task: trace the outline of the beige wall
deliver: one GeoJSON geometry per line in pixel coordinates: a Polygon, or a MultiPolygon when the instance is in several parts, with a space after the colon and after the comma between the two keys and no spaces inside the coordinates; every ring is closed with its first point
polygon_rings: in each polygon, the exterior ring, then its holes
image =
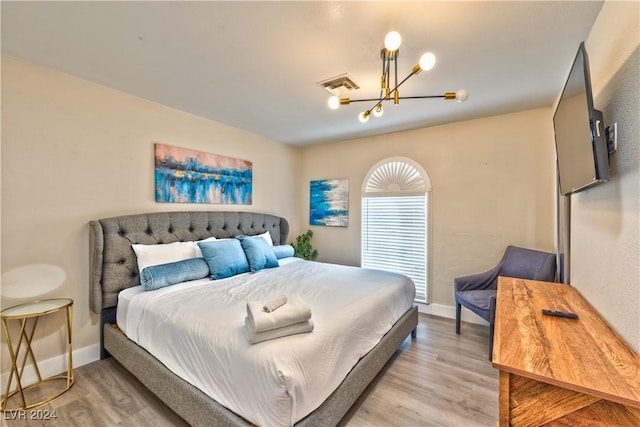
{"type": "MultiPolygon", "coordinates": [[[[297,228],[297,207],[292,197],[298,190],[296,177],[300,154],[299,150],[234,128],[175,110],[14,58],[2,56],[2,265],[3,279],[2,288],[2,308],[37,298],[66,297],[74,298],[73,345],[76,350],[99,342],[98,317],[89,312],[89,247],[89,220],[112,216],[150,211],[222,209],[256,211],[281,215],[291,220],[293,229],[297,228]],[[153,141],[253,161],[253,205],[224,205],[159,204],[154,201],[153,141]]],[[[62,354],[60,333],[62,322],[41,322],[42,331],[36,346],[40,359],[62,354]]],[[[8,364],[2,363],[2,372],[8,371],[8,364]]],[[[2,356],[8,354],[3,341],[2,356]]]]}
{"type": "Polygon", "coordinates": [[[360,264],[360,196],[362,183],[370,169],[380,160],[394,156],[405,156],[418,162],[428,172],[432,185],[432,275],[431,300],[434,305],[454,306],[452,283],[457,276],[484,271],[496,264],[508,244],[554,252],[555,155],[550,110],[545,108],[405,132],[311,147],[303,151],[301,179],[305,184],[300,200],[301,219],[308,225],[309,201],[309,180],[321,179],[349,178],[349,227],[310,227],[314,233],[313,244],[319,251],[319,260],[356,265],[360,264]]]}
{"type": "Polygon", "coordinates": [[[585,44],[589,55],[591,74],[596,108],[603,110],[605,125],[618,122],[618,151],[612,155],[612,178],[609,182],[572,196],[571,281],[612,326],[636,351],[640,352],[640,107],[640,52],[640,2],[605,2],[585,44]]]}

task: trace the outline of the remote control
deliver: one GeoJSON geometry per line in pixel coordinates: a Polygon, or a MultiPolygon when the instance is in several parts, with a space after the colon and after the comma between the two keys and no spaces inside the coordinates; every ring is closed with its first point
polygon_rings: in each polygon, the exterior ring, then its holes
{"type": "Polygon", "coordinates": [[[542,314],[550,316],[561,317],[576,319],[578,318],[578,315],[574,313],[570,312],[559,311],[546,309],[542,309],[542,314]]]}

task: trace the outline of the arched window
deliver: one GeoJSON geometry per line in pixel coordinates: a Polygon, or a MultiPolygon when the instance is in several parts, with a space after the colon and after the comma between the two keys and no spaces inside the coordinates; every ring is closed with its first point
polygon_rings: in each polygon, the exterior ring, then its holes
{"type": "Polygon", "coordinates": [[[412,278],[416,285],[416,301],[428,302],[429,270],[429,208],[431,185],[427,172],[415,161],[402,157],[392,157],[379,162],[371,168],[362,185],[362,227],[361,262],[362,267],[382,269],[402,273],[412,278]]]}

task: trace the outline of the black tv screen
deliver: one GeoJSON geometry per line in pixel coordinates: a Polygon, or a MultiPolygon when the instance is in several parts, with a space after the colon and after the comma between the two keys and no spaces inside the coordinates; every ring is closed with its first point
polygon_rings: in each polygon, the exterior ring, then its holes
{"type": "Polygon", "coordinates": [[[610,177],[608,153],[602,113],[594,108],[587,53],[584,44],[581,43],[559,101],[553,119],[555,136],[559,184],[561,194],[566,195],[576,193],[608,180],[610,177]]]}

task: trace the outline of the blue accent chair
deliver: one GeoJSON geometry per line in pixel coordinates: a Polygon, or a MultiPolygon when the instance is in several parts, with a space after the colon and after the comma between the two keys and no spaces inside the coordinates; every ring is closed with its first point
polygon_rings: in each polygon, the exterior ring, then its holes
{"type": "Polygon", "coordinates": [[[497,283],[499,276],[511,277],[551,282],[555,280],[556,274],[556,254],[512,246],[508,246],[500,262],[492,269],[482,273],[462,277],[454,278],[454,293],[456,304],[456,333],[460,335],[461,306],[465,306],[470,310],[489,322],[489,360],[492,359],[493,338],[496,303],[497,283]]]}

